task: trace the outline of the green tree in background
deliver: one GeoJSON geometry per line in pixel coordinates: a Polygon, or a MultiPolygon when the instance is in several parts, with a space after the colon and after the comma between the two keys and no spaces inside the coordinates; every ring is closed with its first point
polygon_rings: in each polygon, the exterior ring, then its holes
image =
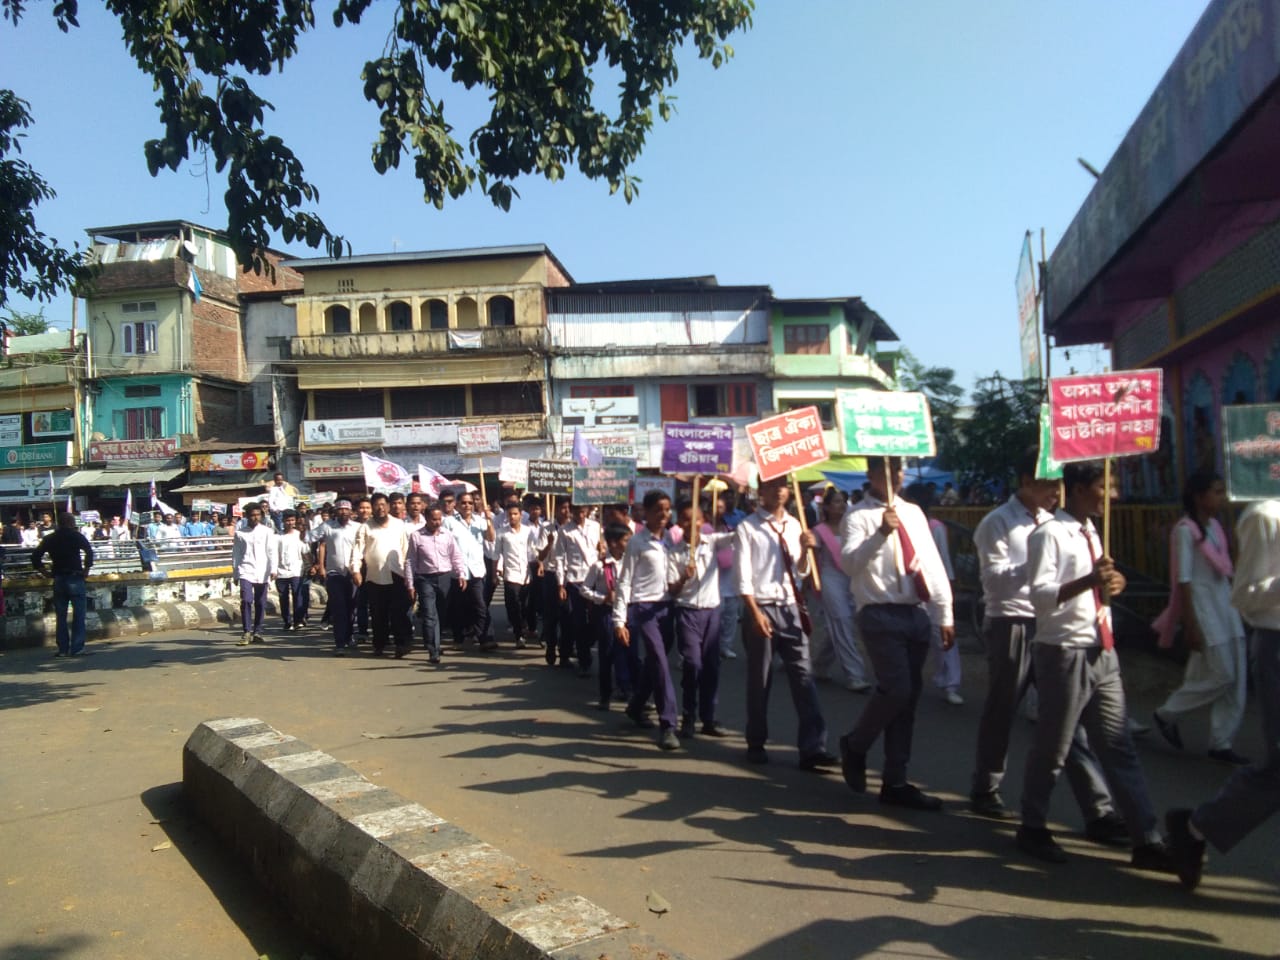
{"type": "Polygon", "coordinates": [[[957,413],[964,396],[964,389],[955,384],[955,370],[947,367],[926,366],[910,351],[904,348],[899,352],[898,389],[909,392],[923,392],[928,399],[937,449],[937,461],[942,466],[954,469],[953,461],[961,444],[957,424],[957,413]]]}
{"type": "Polygon", "coordinates": [[[972,416],[965,421],[960,431],[960,443],[953,462],[948,464],[968,484],[999,483],[1006,489],[1017,482],[1013,472],[1024,451],[1039,440],[1039,412],[1044,393],[1039,379],[1009,380],[997,373],[989,377],[977,379],[971,395],[972,416]]]}
{"type": "Polygon", "coordinates": [[[24,336],[42,334],[50,331],[53,327],[42,310],[37,312],[26,312],[10,309],[0,318],[8,328],[11,333],[16,336],[24,336]]]}
{"type": "MultiPolygon", "coordinates": [[[[363,94],[379,111],[371,162],[379,174],[410,161],[426,201],[438,207],[477,186],[503,209],[509,208],[519,176],[534,173],[555,182],[573,168],[587,178],[603,180],[629,202],[636,196],[638,180],[629,172],[657,118],[668,120],[674,108],[669,90],[678,78],[677,53],[686,42],[717,68],[734,54],[728,36],[749,26],[755,0],[649,0],[621,3],[611,0],[380,0],[395,5],[394,25],[363,69],[363,94]],[[481,125],[462,138],[447,118],[442,93],[453,85],[486,92],[491,112],[481,125]],[[612,96],[595,82],[604,75],[618,83],[612,96]]],[[[176,170],[194,151],[207,154],[213,168],[226,177],[227,232],[242,265],[263,269],[262,252],[277,236],[339,256],[350,247],[314,211],[320,196],[290,147],[265,128],[271,104],[256,93],[249,78],[283,71],[315,23],[315,4],[303,0],[104,0],[105,8],[119,20],[125,43],[143,73],[153,78],[164,135],[144,144],[149,171],[176,170]]],[[[73,256],[48,243],[19,265],[34,272],[35,294],[44,295],[72,277],[73,256]]],[[[34,195],[1,196],[0,251],[15,241],[12,223],[34,227],[33,206],[50,194],[37,189],[34,195]]],[[[357,25],[374,0],[336,0],[330,16],[337,27],[357,25]]],[[[63,32],[78,27],[79,0],[55,0],[38,8],[51,12],[63,32]]],[[[27,11],[27,0],[0,0],[0,15],[16,26],[27,11]]]]}

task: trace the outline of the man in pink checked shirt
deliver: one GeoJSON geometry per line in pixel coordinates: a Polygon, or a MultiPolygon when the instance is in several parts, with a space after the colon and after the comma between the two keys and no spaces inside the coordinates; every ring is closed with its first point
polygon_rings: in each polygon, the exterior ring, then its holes
{"type": "Polygon", "coordinates": [[[460,550],[452,534],[443,527],[443,514],[440,506],[433,506],[424,513],[424,525],[410,534],[408,552],[405,563],[406,577],[412,582],[417,600],[418,612],[423,622],[424,642],[431,664],[439,663],[441,658],[441,625],[448,607],[453,580],[457,580],[462,590],[466,588],[467,572],[460,550]]]}

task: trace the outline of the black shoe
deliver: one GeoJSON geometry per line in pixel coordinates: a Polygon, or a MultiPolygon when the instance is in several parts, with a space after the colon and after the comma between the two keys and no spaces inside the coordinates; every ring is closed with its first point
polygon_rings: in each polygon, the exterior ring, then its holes
{"type": "Polygon", "coordinates": [[[1206,845],[1204,841],[1196,838],[1189,830],[1191,813],[1190,809],[1172,809],[1166,813],[1165,821],[1169,848],[1181,885],[1188,890],[1194,890],[1201,880],[1206,845]]]}
{"type": "Polygon", "coordinates": [[[672,751],[680,748],[680,741],[674,729],[670,727],[664,727],[661,731],[657,740],[657,744],[659,748],[665,751],[672,751]]]}
{"type": "Polygon", "coordinates": [[[606,698],[596,702],[595,709],[599,711],[606,712],[610,710],[610,702],[606,698]]]}
{"type": "Polygon", "coordinates": [[[63,658],[70,655],[64,653],[61,651],[55,651],[51,657],[55,659],[63,658]]]}
{"type": "Polygon", "coordinates": [[[682,739],[694,738],[695,733],[695,725],[692,718],[684,718],[681,723],[678,732],[678,736],[682,739]]]}
{"type": "Polygon", "coordinates": [[[847,736],[841,738],[839,743],[840,747],[841,769],[844,780],[851,790],[857,793],[863,793],[866,789],[866,758],[865,753],[860,753],[850,749],[847,736]]]}
{"type": "Polygon", "coordinates": [[[440,654],[432,652],[434,653],[429,654],[429,663],[435,665],[441,664],[441,658],[440,654]]]}
{"type": "Polygon", "coordinates": [[[1003,802],[998,792],[993,791],[986,793],[971,795],[969,807],[971,812],[977,815],[991,819],[1002,820],[1010,817],[1010,812],[1003,802]]]}
{"type": "Polygon", "coordinates": [[[1209,750],[1208,755],[1211,759],[1223,763],[1236,766],[1246,766],[1252,763],[1250,759],[1237,753],[1231,748],[1222,748],[1224,749],[1209,750]]]}
{"type": "Polygon", "coordinates": [[[1086,825],[1084,833],[1088,840],[1102,845],[1124,847],[1130,844],[1130,836],[1127,824],[1123,817],[1113,811],[1102,816],[1089,821],[1086,825]]]}
{"type": "Polygon", "coordinates": [[[703,723],[701,727],[701,733],[704,735],[717,738],[722,738],[729,735],[729,731],[723,726],[717,722],[713,721],[707,723],[703,723]]]}
{"type": "Polygon", "coordinates": [[[926,811],[936,811],[942,809],[942,802],[940,798],[926,794],[914,785],[908,783],[896,786],[883,785],[880,792],[879,801],[882,805],[895,806],[911,809],[926,811]]]}
{"type": "Polygon", "coordinates": [[[761,765],[769,763],[769,758],[766,750],[762,747],[748,747],[745,756],[746,762],[761,765]]]}
{"type": "Polygon", "coordinates": [[[410,651],[409,646],[395,647],[394,658],[397,659],[403,659],[410,651]]]}
{"type": "Polygon", "coordinates": [[[1041,860],[1052,863],[1066,863],[1068,858],[1066,853],[1055,841],[1051,832],[1045,828],[1031,828],[1023,826],[1018,829],[1015,840],[1018,849],[1027,854],[1041,860]]]}
{"type": "Polygon", "coordinates": [[[1179,875],[1178,867],[1173,854],[1164,841],[1152,842],[1134,848],[1131,857],[1131,864],[1135,869],[1174,874],[1179,875]]]}
{"type": "Polygon", "coordinates": [[[380,649],[374,649],[372,652],[372,656],[380,658],[384,656],[384,650],[380,649]]]}
{"type": "Polygon", "coordinates": [[[628,706],[625,711],[626,716],[630,718],[636,727],[643,729],[652,729],[655,725],[654,721],[647,716],[642,709],[638,709],[628,706]]]}
{"type": "Polygon", "coordinates": [[[827,772],[829,768],[836,766],[841,760],[824,750],[813,754],[802,756],[799,761],[799,769],[806,771],[827,772]]]}
{"type": "Polygon", "coordinates": [[[338,647],[334,649],[333,654],[336,657],[344,657],[348,654],[346,648],[338,647]]]}
{"type": "Polygon", "coordinates": [[[1185,748],[1177,724],[1166,720],[1156,710],[1153,714],[1153,723],[1166,741],[1174,748],[1180,751],[1185,748]]]}

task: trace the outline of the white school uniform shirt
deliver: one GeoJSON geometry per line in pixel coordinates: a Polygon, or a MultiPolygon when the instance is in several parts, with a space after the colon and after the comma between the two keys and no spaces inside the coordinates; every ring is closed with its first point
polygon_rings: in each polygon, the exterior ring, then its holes
{"type": "Polygon", "coordinates": [[[557,571],[560,575],[562,584],[579,584],[584,580],[591,566],[598,558],[598,546],[601,536],[600,523],[586,518],[581,526],[571,522],[560,529],[556,536],[554,551],[557,571]]]}
{"type": "Polygon", "coordinates": [[[291,532],[278,535],[275,539],[275,572],[279,578],[294,578],[302,575],[310,560],[310,549],[297,529],[291,532]]]}
{"type": "Polygon", "coordinates": [[[807,552],[800,549],[800,522],[788,513],[779,521],[761,507],[738,524],[734,534],[737,551],[735,573],[739,595],[754,597],[758,605],[791,605],[796,603],[795,594],[783,560],[778,530],[790,556],[796,585],[801,587],[801,580],[808,572],[807,552]]]}
{"type": "MultiPolygon", "coordinates": [[[[1178,524],[1174,531],[1174,546],[1178,554],[1179,583],[1189,584],[1192,604],[1207,646],[1217,646],[1245,636],[1240,614],[1232,606],[1230,580],[1218,573],[1202,552],[1189,524],[1178,524]]],[[[1219,542],[1212,526],[1206,532],[1210,540],[1225,550],[1227,545],[1219,542]]]]}
{"type": "Polygon", "coordinates": [[[886,504],[869,494],[860,503],[848,509],[841,523],[841,564],[850,580],[850,588],[859,609],[876,604],[915,605],[925,601],[932,622],[937,626],[952,626],[954,622],[950,583],[924,513],[914,504],[895,497],[894,506],[910,540],[929,595],[927,602],[918,595],[913,577],[905,569],[899,535],[885,537],[880,531],[886,504]]]}
{"type": "MultiPolygon", "coordinates": [[[[725,545],[734,542],[735,534],[731,532],[713,533],[701,532],[695,556],[696,576],[687,582],[676,597],[676,606],[698,609],[711,609],[721,606],[720,573],[717,554],[725,545]]],[[[675,583],[682,578],[689,563],[690,548],[686,541],[679,544],[668,543],[668,583],[675,583]]]]}
{"type": "MultiPolygon", "coordinates": [[[[1064,510],[1057,510],[1053,519],[1040,525],[1030,536],[1028,542],[1028,578],[1031,600],[1036,616],[1036,633],[1033,642],[1064,646],[1087,647],[1100,645],[1099,608],[1092,588],[1087,588],[1066,602],[1060,604],[1058,598],[1061,587],[1091,573],[1094,567],[1093,556],[1103,556],[1101,541],[1091,521],[1082,523],[1064,510]]],[[[1104,606],[1100,613],[1110,624],[1110,608],[1104,606]]]]}
{"type": "Polygon", "coordinates": [[[256,584],[266,583],[275,570],[274,543],[275,535],[269,524],[259,523],[256,527],[236,531],[232,551],[232,565],[239,579],[256,584]]]}
{"type": "Polygon", "coordinates": [[[474,512],[469,522],[456,515],[445,518],[444,525],[454,536],[462,555],[469,579],[483,579],[486,574],[485,557],[483,545],[488,527],[488,519],[474,512]]]}
{"type": "Polygon", "coordinates": [[[1029,536],[1040,525],[1052,519],[1052,514],[1038,507],[1029,508],[1014,495],[1007,502],[991,511],[981,520],[973,535],[986,613],[993,617],[1035,619],[1035,611],[1032,605],[1027,570],[1028,553],[1027,546],[1029,536]]]}
{"type": "Polygon", "coordinates": [[[555,521],[543,519],[536,527],[531,523],[530,540],[531,548],[530,552],[531,560],[541,562],[545,573],[556,573],[554,548],[549,552],[544,560],[539,561],[539,557],[547,547],[549,539],[557,530],[558,526],[555,521]]]}
{"type": "Polygon", "coordinates": [[[646,528],[632,536],[623,557],[615,589],[614,624],[626,624],[626,608],[631,603],[645,603],[662,601],[668,597],[667,574],[668,570],[667,551],[663,536],[655,536],[646,528]]]}
{"type": "Polygon", "coordinates": [[[1280,630],[1280,499],[1253,503],[1242,513],[1237,526],[1238,556],[1232,593],[1233,602],[1246,621],[1255,627],[1270,630],[1280,630]]]}
{"type": "Polygon", "coordinates": [[[495,570],[508,584],[523,585],[529,581],[529,550],[530,544],[529,531],[522,526],[518,531],[509,526],[498,534],[495,544],[495,570]]]}

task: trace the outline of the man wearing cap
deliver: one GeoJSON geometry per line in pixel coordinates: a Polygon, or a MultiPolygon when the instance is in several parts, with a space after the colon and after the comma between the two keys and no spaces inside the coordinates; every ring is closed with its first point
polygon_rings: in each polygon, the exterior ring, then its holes
{"type": "Polygon", "coordinates": [[[349,499],[338,500],[335,506],[335,517],[323,525],[317,548],[317,567],[324,574],[329,603],[328,609],[335,640],[335,653],[342,657],[352,646],[355,588],[348,564],[359,526],[352,521],[352,505],[349,499]]]}

